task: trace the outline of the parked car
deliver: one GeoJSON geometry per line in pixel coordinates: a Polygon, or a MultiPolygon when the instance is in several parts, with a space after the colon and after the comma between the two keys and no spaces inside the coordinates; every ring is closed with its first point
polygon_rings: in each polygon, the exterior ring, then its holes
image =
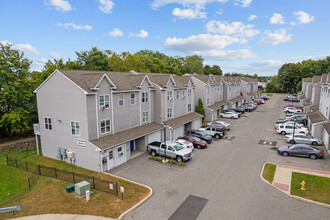
{"type": "Polygon", "coordinates": [[[277,124],[275,126],[276,130],[280,125],[292,125],[293,126],[295,124],[301,127],[305,127],[303,124],[295,123],[291,121],[288,121],[283,123],[277,124]]]}
{"type": "Polygon", "coordinates": [[[241,113],[240,112],[236,112],[236,111],[232,109],[228,109],[223,111],[225,112],[228,113],[226,112],[231,112],[235,114],[235,113],[238,114],[239,118],[241,115],[241,113]]]}
{"type": "Polygon", "coordinates": [[[301,110],[293,107],[286,107],[284,110],[284,112],[289,113],[303,112],[301,110]]]}
{"type": "Polygon", "coordinates": [[[282,135],[290,134],[294,132],[297,133],[302,133],[306,134],[308,133],[308,129],[304,127],[302,127],[296,124],[295,127],[293,124],[289,124],[285,125],[281,124],[277,127],[276,131],[278,131],[276,132],[282,135]]]}
{"type": "Polygon", "coordinates": [[[261,94],[261,98],[265,100],[269,100],[270,98],[271,97],[267,94],[263,94],[262,96],[261,94]]]}
{"type": "Polygon", "coordinates": [[[322,140],[313,137],[308,135],[302,134],[295,134],[293,138],[293,135],[287,135],[285,140],[287,143],[296,144],[307,144],[315,146],[324,144],[323,143],[322,140]]]}
{"type": "Polygon", "coordinates": [[[178,139],[186,140],[187,141],[193,144],[195,148],[201,149],[202,147],[203,149],[207,148],[207,142],[197,137],[193,136],[189,136],[187,135],[188,136],[179,137],[178,139]]]}
{"type": "Polygon", "coordinates": [[[315,147],[309,146],[311,145],[301,144],[293,144],[295,145],[287,146],[283,146],[279,148],[278,149],[278,154],[282,155],[286,157],[289,156],[293,156],[308,157],[313,160],[317,158],[323,158],[324,156],[324,152],[321,150],[315,147]]]}
{"type": "Polygon", "coordinates": [[[300,100],[296,97],[292,97],[294,98],[288,98],[287,101],[292,102],[300,102],[300,100]]]}
{"type": "Polygon", "coordinates": [[[230,118],[232,119],[237,118],[235,119],[239,118],[239,117],[238,113],[228,112],[223,112],[221,113],[220,114],[220,118],[230,118]]]}
{"type": "Polygon", "coordinates": [[[182,145],[183,147],[188,148],[194,150],[194,145],[192,143],[182,139],[178,139],[174,142],[176,142],[182,145]]]}
{"type": "Polygon", "coordinates": [[[240,106],[232,109],[233,110],[236,112],[243,114],[245,113],[245,108],[244,108],[240,106]]]}
{"type": "Polygon", "coordinates": [[[192,130],[188,130],[186,133],[186,135],[189,135],[194,136],[206,141],[209,145],[210,144],[212,143],[212,138],[211,136],[206,134],[205,132],[199,130],[195,130],[196,129],[192,130]]]}
{"type": "Polygon", "coordinates": [[[251,112],[256,109],[255,108],[253,105],[247,104],[243,104],[242,106],[245,110],[246,111],[251,112]]]}
{"type": "Polygon", "coordinates": [[[301,106],[300,106],[292,104],[287,104],[286,107],[291,107],[296,108],[301,110],[301,112],[305,111],[302,109],[305,107],[301,106]]]}
{"type": "Polygon", "coordinates": [[[285,99],[284,97],[284,101],[288,101],[288,100],[293,98],[297,98],[297,96],[295,95],[291,95],[287,96],[285,99]]]}
{"type": "Polygon", "coordinates": [[[180,144],[173,141],[166,141],[166,143],[167,144],[156,141],[153,142],[148,144],[147,147],[147,151],[151,153],[152,156],[161,155],[161,156],[165,156],[165,151],[166,153],[166,157],[170,158],[175,159],[179,162],[186,161],[192,158],[193,157],[193,153],[191,149],[185,148],[180,144]]]}
{"type": "Polygon", "coordinates": [[[263,99],[261,99],[257,98],[257,99],[252,100],[259,105],[260,104],[264,104],[265,103],[263,99]]]}
{"type": "Polygon", "coordinates": [[[207,124],[208,125],[222,125],[226,127],[227,129],[227,131],[229,131],[231,127],[232,126],[228,123],[224,121],[214,121],[207,124]]]}
{"type": "Polygon", "coordinates": [[[221,133],[222,131],[223,135],[225,135],[227,131],[227,127],[221,124],[212,124],[211,123],[207,124],[208,125],[201,127],[204,128],[214,127],[217,128],[221,133]]]}
{"type": "MultiPolygon", "coordinates": [[[[276,121],[276,124],[282,124],[286,122],[294,122],[294,119],[290,117],[291,118],[281,119],[276,121]]],[[[303,124],[305,127],[307,124],[307,120],[303,118],[297,118],[296,121],[297,124],[303,124]]]]}
{"type": "Polygon", "coordinates": [[[204,132],[208,135],[209,135],[218,139],[222,138],[224,135],[224,133],[223,128],[222,128],[215,126],[210,125],[210,126],[198,129],[204,132]]]}

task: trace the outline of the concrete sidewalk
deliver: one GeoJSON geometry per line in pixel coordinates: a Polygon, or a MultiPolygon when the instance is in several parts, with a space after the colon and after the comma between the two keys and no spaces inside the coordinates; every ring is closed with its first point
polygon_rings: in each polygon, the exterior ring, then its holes
{"type": "Polygon", "coordinates": [[[52,220],[114,220],[111,218],[107,218],[98,216],[84,215],[65,214],[45,214],[43,215],[28,216],[24,217],[16,218],[13,219],[26,220],[45,220],[43,219],[52,220]]]}
{"type": "Polygon", "coordinates": [[[330,178],[330,172],[324,171],[315,170],[303,168],[280,165],[277,165],[272,185],[276,188],[289,195],[290,195],[291,190],[291,186],[292,172],[296,172],[301,173],[318,176],[326,177],[330,178]]]}

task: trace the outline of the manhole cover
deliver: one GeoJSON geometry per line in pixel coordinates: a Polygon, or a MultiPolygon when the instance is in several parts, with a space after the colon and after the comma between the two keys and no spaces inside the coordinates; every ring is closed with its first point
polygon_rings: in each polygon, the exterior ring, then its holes
{"type": "Polygon", "coordinates": [[[258,143],[258,144],[263,145],[265,145],[276,146],[277,142],[278,141],[272,141],[260,140],[258,143]]]}

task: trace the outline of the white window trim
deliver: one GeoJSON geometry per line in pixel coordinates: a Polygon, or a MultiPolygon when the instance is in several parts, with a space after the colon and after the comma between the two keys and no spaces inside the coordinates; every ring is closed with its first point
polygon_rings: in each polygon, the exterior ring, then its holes
{"type": "Polygon", "coordinates": [[[110,94],[102,94],[100,95],[99,96],[99,101],[98,99],[99,105],[99,107],[104,107],[105,109],[109,109],[110,107],[110,94]],[[106,104],[105,99],[105,98],[107,95],[109,100],[108,101],[108,107],[106,107],[105,102],[106,104]],[[103,96],[104,103],[102,106],[100,102],[100,97],[102,97],[103,96]]]}
{"type": "Polygon", "coordinates": [[[191,89],[188,89],[187,94],[188,92],[188,98],[191,97],[192,91],[191,89]]]}
{"type": "Polygon", "coordinates": [[[173,109],[174,108],[170,107],[168,108],[167,109],[167,118],[172,118],[173,116],[173,109]],[[169,109],[171,109],[171,116],[169,116],[169,109]]]}
{"type": "Polygon", "coordinates": [[[78,137],[81,136],[81,129],[80,122],[79,121],[70,121],[70,131],[71,135],[78,136],[78,137]],[[75,126],[77,122],[78,124],[79,122],[79,134],[76,134],[76,126],[75,127],[75,134],[72,134],[72,122],[74,122],[75,124],[75,126]]]}
{"type": "Polygon", "coordinates": [[[142,123],[146,123],[149,122],[149,111],[143,111],[142,114],[142,123]],[[144,115],[146,112],[146,119],[148,120],[145,120],[145,115],[144,115]]]}
{"type": "Polygon", "coordinates": [[[167,101],[169,101],[173,100],[173,92],[170,90],[168,90],[167,93],[167,101]]]}
{"type": "Polygon", "coordinates": [[[53,129],[52,118],[50,117],[46,117],[48,116],[44,117],[44,129],[50,131],[54,130],[53,129]],[[51,120],[51,123],[50,124],[45,122],[45,120],[46,118],[51,120]],[[52,129],[49,129],[49,125],[51,125],[52,129]],[[48,124],[48,129],[46,128],[46,124],[48,124]]]}
{"type": "Polygon", "coordinates": [[[111,119],[110,118],[106,119],[100,120],[100,125],[99,130],[100,128],[100,134],[102,135],[106,134],[111,133],[111,119]],[[109,120],[109,127],[110,129],[107,133],[106,128],[106,121],[109,120]],[[106,132],[102,133],[102,124],[103,120],[105,123],[105,131],[106,132]]]}
{"type": "Polygon", "coordinates": [[[180,90],[176,90],[176,99],[180,99],[180,90]]]}
{"type": "Polygon", "coordinates": [[[124,99],[125,101],[124,97],[124,93],[119,93],[118,94],[118,106],[121,107],[125,106],[124,99]],[[124,105],[120,105],[120,98],[119,98],[121,94],[123,95],[123,100],[122,98],[123,104],[124,105]]]}
{"type": "Polygon", "coordinates": [[[141,95],[141,102],[144,103],[148,103],[149,101],[149,92],[142,92],[141,95]],[[143,102],[143,97],[146,101],[143,102]],[[142,95],[145,94],[146,94],[146,96],[142,95]]]}
{"type": "Polygon", "coordinates": [[[187,108],[187,110],[188,112],[192,112],[192,107],[191,103],[188,103],[187,108]],[[189,104],[190,106],[190,111],[189,110],[189,104]]]}
{"type": "Polygon", "coordinates": [[[137,104],[136,103],[136,93],[135,92],[131,92],[130,95],[130,104],[133,105],[137,104]],[[134,94],[134,99],[132,99],[131,95],[134,94]],[[134,100],[134,103],[132,104],[132,100],[134,100]]]}

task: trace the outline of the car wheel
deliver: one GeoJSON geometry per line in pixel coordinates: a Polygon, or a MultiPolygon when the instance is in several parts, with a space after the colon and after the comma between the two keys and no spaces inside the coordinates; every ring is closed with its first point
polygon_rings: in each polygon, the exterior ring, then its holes
{"type": "Polygon", "coordinates": [[[311,154],[310,156],[309,154],[309,158],[313,160],[314,160],[318,157],[314,154],[311,154]]]}
{"type": "Polygon", "coordinates": [[[231,119],[234,119],[234,116],[231,116],[231,119]]]}
{"type": "Polygon", "coordinates": [[[295,144],[295,141],[293,140],[290,141],[291,144],[295,144]]]}
{"type": "Polygon", "coordinates": [[[181,156],[177,156],[176,160],[178,161],[176,162],[180,162],[179,163],[183,161],[183,158],[181,156]]]}
{"type": "Polygon", "coordinates": [[[220,115],[220,118],[223,118],[223,115],[220,115]]]}
{"type": "Polygon", "coordinates": [[[313,147],[314,146],[317,146],[318,144],[318,143],[314,141],[315,142],[312,142],[313,147]]]}
{"type": "Polygon", "coordinates": [[[302,131],[300,133],[304,134],[306,133],[302,131]]]}
{"type": "Polygon", "coordinates": [[[156,152],[153,150],[152,152],[151,150],[151,155],[154,156],[156,156],[156,152]]]}
{"type": "Polygon", "coordinates": [[[201,149],[201,145],[197,145],[196,148],[201,149]]]}
{"type": "Polygon", "coordinates": [[[216,139],[220,139],[220,135],[218,134],[216,134],[215,137],[216,139]]]}
{"type": "Polygon", "coordinates": [[[286,113],[289,113],[289,111],[286,111],[286,113]]]}
{"type": "Polygon", "coordinates": [[[284,152],[281,154],[285,157],[287,157],[289,155],[288,152],[284,152]]]}
{"type": "Polygon", "coordinates": [[[286,132],[285,131],[281,131],[280,135],[281,134],[282,135],[286,135],[286,132]]]}

